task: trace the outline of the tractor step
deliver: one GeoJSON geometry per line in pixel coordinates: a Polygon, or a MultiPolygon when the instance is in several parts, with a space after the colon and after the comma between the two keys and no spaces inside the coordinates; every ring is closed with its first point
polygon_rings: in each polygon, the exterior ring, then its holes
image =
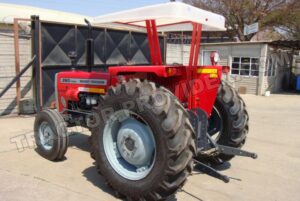
{"type": "Polygon", "coordinates": [[[210,138],[209,140],[207,133],[208,123],[208,119],[207,115],[204,110],[202,110],[198,108],[191,110],[188,111],[190,115],[190,121],[196,133],[196,143],[197,149],[201,151],[205,150],[209,150],[213,148],[214,148],[214,144],[210,143],[212,142],[210,138]]]}

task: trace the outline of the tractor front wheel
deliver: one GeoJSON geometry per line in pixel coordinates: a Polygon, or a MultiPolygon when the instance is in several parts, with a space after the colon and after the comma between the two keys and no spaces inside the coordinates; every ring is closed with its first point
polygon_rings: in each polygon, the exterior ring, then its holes
{"type": "Polygon", "coordinates": [[[146,81],[142,82],[138,80],[130,80],[130,81],[111,88],[103,98],[100,98],[98,107],[94,111],[95,115],[99,115],[92,118],[94,126],[91,124],[92,136],[91,143],[98,170],[106,180],[108,184],[115,190],[117,195],[122,195],[129,200],[161,200],[165,199],[176,192],[183,185],[193,168],[193,163],[192,159],[195,152],[195,136],[191,124],[189,123],[188,114],[185,110],[173,95],[168,93],[164,88],[157,88],[154,83],[146,81]]]}
{"type": "Polygon", "coordinates": [[[50,109],[46,109],[38,113],[35,119],[34,128],[34,135],[38,153],[45,158],[52,161],[57,161],[63,159],[68,147],[68,143],[69,139],[68,138],[66,124],[63,118],[60,113],[55,110],[50,109]]]}

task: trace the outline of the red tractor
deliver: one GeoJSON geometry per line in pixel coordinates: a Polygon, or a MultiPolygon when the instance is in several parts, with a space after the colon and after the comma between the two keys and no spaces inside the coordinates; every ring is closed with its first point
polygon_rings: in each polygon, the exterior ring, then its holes
{"type": "MultiPolygon", "coordinates": [[[[229,160],[235,155],[246,156],[256,158],[256,154],[240,150],[245,143],[249,118],[244,101],[232,87],[221,79],[223,73],[228,73],[228,67],[218,66],[218,54],[214,52],[211,56],[212,66],[198,66],[198,59],[201,35],[201,30],[224,30],[224,17],[181,3],[166,3],[98,17],[92,23],[97,26],[105,24],[120,25],[124,28],[141,30],[145,29],[147,33],[152,65],[140,66],[130,65],[109,67],[108,72],[92,72],[94,42],[91,36],[92,25],[87,21],[90,35],[86,42],[88,72],[79,71],[75,68],[71,71],[57,73],[55,81],[56,99],[56,109],[45,109],[38,113],[36,117],[34,128],[38,152],[44,157],[50,160],[55,161],[63,159],[68,147],[68,140],[67,127],[74,126],[81,122],[81,125],[90,129],[91,156],[95,159],[99,173],[103,175],[109,185],[120,195],[124,196],[130,200],[164,200],[181,188],[192,171],[195,162],[210,174],[228,183],[229,178],[213,169],[209,164],[219,164],[229,160]],[[189,65],[165,65],[162,61],[158,32],[179,30],[192,30],[192,36],[189,61],[189,65]]],[[[74,60],[76,55],[70,53],[70,58],[74,60]]]]}

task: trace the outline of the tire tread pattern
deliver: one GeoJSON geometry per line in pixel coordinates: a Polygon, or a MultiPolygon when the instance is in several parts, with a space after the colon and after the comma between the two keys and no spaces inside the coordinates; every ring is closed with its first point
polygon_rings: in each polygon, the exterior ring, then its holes
{"type": "MultiPolygon", "coordinates": [[[[122,195],[129,200],[165,200],[183,186],[187,178],[191,173],[193,169],[193,164],[192,160],[193,156],[196,152],[195,141],[195,135],[191,125],[190,124],[187,113],[173,94],[166,93],[165,89],[162,87],[157,88],[155,84],[146,80],[142,82],[138,79],[134,79],[110,88],[109,92],[101,99],[96,111],[100,112],[101,107],[105,104],[106,101],[117,98],[122,93],[129,97],[137,96],[151,105],[152,114],[155,114],[160,119],[162,131],[160,134],[165,136],[164,138],[167,140],[168,162],[167,168],[161,170],[164,176],[159,178],[155,183],[155,185],[150,187],[148,192],[143,192],[143,196],[139,192],[133,193],[128,190],[131,187],[123,186],[121,187],[112,179],[103,175],[108,185],[113,188],[118,196],[122,195]],[[156,106],[155,98],[153,95],[157,93],[163,93],[167,98],[166,103],[162,106],[156,106]]],[[[99,173],[101,174],[104,167],[100,164],[98,159],[99,157],[97,152],[99,149],[95,142],[97,131],[92,129],[91,152],[96,161],[96,165],[99,173]]]]}
{"type": "MultiPolygon", "coordinates": [[[[238,93],[228,82],[222,81],[219,87],[215,106],[221,108],[221,114],[223,119],[225,119],[223,122],[223,127],[225,126],[224,130],[217,142],[219,144],[232,147],[241,148],[245,143],[247,135],[249,131],[249,116],[247,110],[246,104],[238,93]]],[[[217,156],[214,156],[212,161],[214,161],[219,164],[230,160],[235,156],[229,155],[221,154],[217,156]]]]}

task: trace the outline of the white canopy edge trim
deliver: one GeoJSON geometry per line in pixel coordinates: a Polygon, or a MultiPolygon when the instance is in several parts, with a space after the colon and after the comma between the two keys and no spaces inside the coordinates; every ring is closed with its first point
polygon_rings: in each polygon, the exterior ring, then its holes
{"type": "Polygon", "coordinates": [[[145,27],[145,20],[150,19],[156,20],[156,24],[158,27],[158,31],[187,31],[192,29],[192,25],[188,26],[186,25],[182,27],[181,23],[192,22],[201,23],[203,26],[203,31],[222,31],[226,30],[225,25],[225,19],[223,16],[204,10],[179,2],[170,2],[168,3],[158,4],[139,8],[123,11],[105,15],[94,17],[93,25],[99,26],[103,26],[103,24],[116,23],[123,23],[135,26],[145,27]],[[180,30],[184,27],[186,30],[180,30]]]}

